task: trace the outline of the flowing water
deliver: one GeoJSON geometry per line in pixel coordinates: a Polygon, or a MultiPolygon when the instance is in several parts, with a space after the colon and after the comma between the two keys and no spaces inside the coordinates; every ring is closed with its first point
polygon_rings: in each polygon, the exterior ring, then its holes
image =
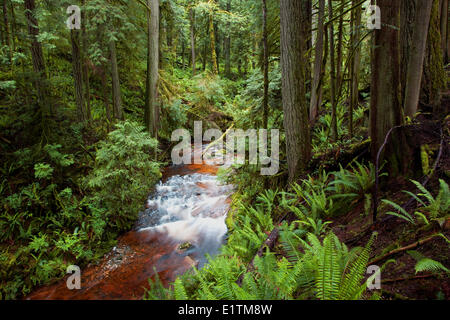
{"type": "MultiPolygon", "coordinates": [[[[193,266],[200,268],[206,263],[206,255],[216,255],[225,239],[227,231],[225,220],[229,207],[229,197],[232,191],[232,186],[220,184],[216,175],[220,164],[220,157],[213,158],[202,164],[175,166],[167,168],[164,172],[163,178],[147,202],[145,211],[141,213],[134,229],[118,239],[118,245],[96,265],[91,265],[81,272],[81,290],[68,290],[65,279],[51,286],[42,287],[31,294],[26,299],[140,299],[148,286],[148,278],[154,278],[156,272],[165,285],[174,280],[177,275],[183,274],[193,266]]],[[[196,152],[204,152],[204,148],[196,152]]]]}

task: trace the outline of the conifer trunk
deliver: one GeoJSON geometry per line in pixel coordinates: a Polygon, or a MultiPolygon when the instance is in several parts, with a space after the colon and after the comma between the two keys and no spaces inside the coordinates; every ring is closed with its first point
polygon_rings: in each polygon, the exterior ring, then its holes
{"type": "Polygon", "coordinates": [[[303,34],[305,29],[302,26],[302,15],[304,15],[301,2],[297,0],[281,0],[280,6],[281,34],[281,58],[282,80],[282,95],[284,115],[284,126],[286,134],[287,159],[288,163],[289,180],[294,181],[306,168],[311,156],[311,145],[308,121],[308,107],[306,98],[305,75],[305,55],[307,35],[303,34]]]}
{"type": "Polygon", "coordinates": [[[268,117],[269,112],[268,108],[269,108],[268,104],[269,86],[269,78],[268,74],[269,64],[268,41],[267,36],[268,38],[267,29],[267,9],[266,0],[262,0],[262,4],[263,26],[263,74],[264,82],[263,105],[263,128],[268,128],[268,117]]]}
{"type": "Polygon", "coordinates": [[[83,85],[83,78],[82,59],[80,45],[80,30],[73,29],[70,33],[71,37],[72,53],[72,65],[74,82],[75,92],[75,98],[77,109],[78,122],[79,121],[81,122],[86,120],[86,115],[84,106],[83,85]]]}
{"type": "Polygon", "coordinates": [[[324,50],[324,22],[325,4],[325,0],[319,0],[319,6],[317,28],[317,34],[315,46],[315,56],[313,76],[313,81],[311,97],[310,108],[310,121],[314,123],[318,115],[318,111],[320,106],[322,102],[322,85],[321,83],[323,70],[322,69],[324,50]]]}
{"type": "Polygon", "coordinates": [[[119,120],[123,120],[125,118],[123,117],[122,102],[120,88],[120,83],[118,67],[116,48],[115,41],[109,41],[110,54],[111,74],[112,83],[113,105],[113,113],[115,118],[119,120]]]}

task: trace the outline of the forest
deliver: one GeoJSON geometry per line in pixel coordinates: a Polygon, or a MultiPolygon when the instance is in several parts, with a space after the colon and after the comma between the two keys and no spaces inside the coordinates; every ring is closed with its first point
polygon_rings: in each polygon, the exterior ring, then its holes
{"type": "Polygon", "coordinates": [[[71,300],[450,300],[450,175],[449,0],[29,0],[0,0],[0,300],[38,299],[71,300]]]}

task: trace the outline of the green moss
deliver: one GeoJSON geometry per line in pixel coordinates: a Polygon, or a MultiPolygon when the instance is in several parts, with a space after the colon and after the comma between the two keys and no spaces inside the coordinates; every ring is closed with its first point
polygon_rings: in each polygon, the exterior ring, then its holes
{"type": "Polygon", "coordinates": [[[429,55],[428,68],[425,69],[425,73],[427,82],[427,92],[430,104],[435,105],[439,104],[440,100],[440,91],[446,86],[447,80],[447,76],[444,67],[441,46],[440,23],[439,0],[435,0],[433,5],[428,38],[428,45],[429,55]]]}
{"type": "Polygon", "coordinates": [[[424,174],[427,175],[430,173],[431,169],[430,170],[429,159],[429,152],[430,154],[429,146],[427,145],[422,145],[421,148],[421,155],[422,169],[424,174]]]}

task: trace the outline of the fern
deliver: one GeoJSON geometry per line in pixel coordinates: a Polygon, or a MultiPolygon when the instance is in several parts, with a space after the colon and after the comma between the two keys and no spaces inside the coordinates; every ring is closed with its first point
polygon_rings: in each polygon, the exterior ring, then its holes
{"type": "Polygon", "coordinates": [[[415,264],[415,269],[416,273],[427,271],[433,272],[444,271],[448,273],[450,272],[450,270],[443,265],[439,262],[431,259],[430,258],[426,258],[417,262],[416,266],[415,264]]]}
{"type": "Polygon", "coordinates": [[[322,300],[330,300],[338,298],[340,280],[341,278],[341,271],[338,260],[339,256],[337,251],[335,247],[335,243],[331,233],[324,239],[323,249],[319,258],[318,263],[318,268],[316,281],[317,297],[322,300]]]}
{"type": "Polygon", "coordinates": [[[389,200],[384,199],[381,201],[393,207],[399,211],[395,212],[393,212],[391,211],[385,213],[389,215],[395,216],[404,220],[412,224],[415,224],[414,218],[403,208],[399,205],[389,200]]]}
{"type": "Polygon", "coordinates": [[[424,256],[424,255],[419,252],[415,250],[411,250],[406,252],[417,261],[415,268],[416,273],[429,271],[430,272],[435,272],[444,271],[448,273],[450,272],[450,270],[443,265],[443,264],[439,262],[424,256]]]}
{"type": "Polygon", "coordinates": [[[339,299],[350,300],[359,299],[365,288],[366,283],[361,286],[361,282],[363,279],[366,272],[367,265],[370,257],[370,249],[375,239],[376,234],[374,233],[364,248],[355,261],[351,263],[349,269],[343,271],[347,273],[340,287],[341,289],[339,293],[339,299]]]}
{"type": "Polygon", "coordinates": [[[179,277],[177,278],[174,283],[174,289],[175,299],[178,300],[188,300],[188,296],[185,289],[183,284],[179,277]]]}

